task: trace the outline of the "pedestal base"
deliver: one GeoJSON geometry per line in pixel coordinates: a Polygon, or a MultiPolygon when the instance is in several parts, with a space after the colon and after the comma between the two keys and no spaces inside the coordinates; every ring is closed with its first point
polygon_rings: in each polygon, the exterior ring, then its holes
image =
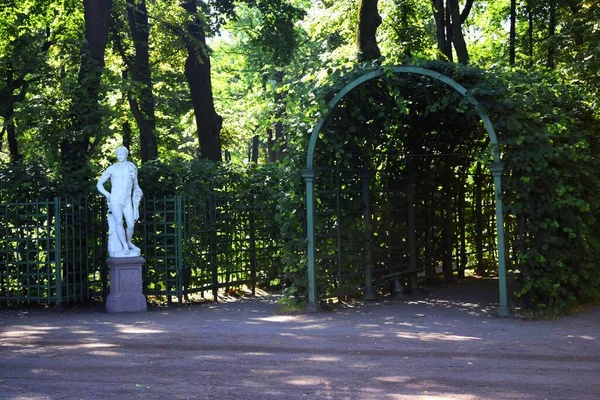
{"type": "Polygon", "coordinates": [[[109,257],[106,261],[110,269],[110,292],[106,300],[106,311],[109,313],[132,312],[143,312],[147,311],[146,299],[142,290],[142,267],[146,261],[143,257],[109,257]]]}

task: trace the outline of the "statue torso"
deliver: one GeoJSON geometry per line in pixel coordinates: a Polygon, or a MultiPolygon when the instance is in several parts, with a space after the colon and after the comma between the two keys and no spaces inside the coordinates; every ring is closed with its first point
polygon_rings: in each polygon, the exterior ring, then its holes
{"type": "Polygon", "coordinates": [[[137,170],[135,166],[132,162],[127,161],[125,162],[115,164],[110,167],[111,195],[111,202],[125,203],[124,202],[130,203],[134,180],[137,176],[137,170]]]}

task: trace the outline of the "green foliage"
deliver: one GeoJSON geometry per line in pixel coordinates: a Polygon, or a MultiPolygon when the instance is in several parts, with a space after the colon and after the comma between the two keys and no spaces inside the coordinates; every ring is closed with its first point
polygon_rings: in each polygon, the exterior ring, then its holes
{"type": "Polygon", "coordinates": [[[33,201],[37,199],[47,199],[56,196],[58,192],[56,180],[51,176],[49,176],[45,167],[38,164],[28,164],[21,162],[0,165],[0,195],[0,202],[5,204],[10,203],[28,201],[33,201]]]}
{"type": "Polygon", "coordinates": [[[578,302],[585,303],[595,301],[600,297],[599,238],[598,220],[600,171],[596,155],[599,148],[600,121],[586,104],[586,93],[579,87],[550,72],[542,73],[519,71],[511,72],[507,81],[509,97],[504,104],[510,112],[496,122],[505,146],[505,158],[509,172],[506,182],[506,202],[508,210],[526,222],[526,252],[519,254],[518,267],[521,273],[522,287],[519,294],[530,304],[559,310],[571,307],[578,302]]]}

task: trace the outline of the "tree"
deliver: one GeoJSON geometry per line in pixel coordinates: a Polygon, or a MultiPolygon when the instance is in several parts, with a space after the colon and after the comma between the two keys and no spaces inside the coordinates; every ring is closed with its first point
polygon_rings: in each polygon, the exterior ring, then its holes
{"type": "Polygon", "coordinates": [[[514,66],[516,55],[516,6],[517,0],[511,0],[510,5],[510,22],[509,45],[509,64],[514,66]]]}
{"type": "MultiPolygon", "coordinates": [[[[124,27],[116,23],[111,24],[115,31],[113,32],[116,42],[116,46],[127,68],[125,75],[131,75],[131,82],[127,91],[127,97],[130,108],[139,129],[140,145],[140,156],[143,163],[158,158],[158,144],[156,132],[155,103],[153,93],[153,85],[149,52],[149,36],[150,30],[148,13],[145,0],[127,0],[125,4],[129,31],[129,37],[133,43],[134,51],[133,59],[128,55],[123,42],[126,41],[120,37],[124,35],[124,27]]],[[[116,15],[113,19],[118,20],[120,16],[116,15]]],[[[124,131],[128,128],[125,124],[124,131]]]]}
{"type": "Polygon", "coordinates": [[[211,80],[211,69],[209,52],[206,40],[206,34],[202,19],[199,13],[197,0],[185,0],[180,4],[188,14],[185,43],[188,54],[185,65],[185,73],[189,86],[194,108],[199,144],[199,156],[217,162],[222,160],[220,133],[223,121],[221,116],[215,112],[211,80]]]}
{"type": "Polygon", "coordinates": [[[33,9],[22,4],[8,4],[0,13],[0,17],[7,22],[0,30],[0,86],[0,116],[4,122],[0,134],[0,150],[5,136],[8,144],[11,162],[15,162],[24,158],[19,146],[15,116],[17,104],[25,101],[30,85],[39,78],[39,74],[43,69],[46,54],[51,45],[50,32],[48,25],[45,4],[43,2],[33,9]]]}
{"type": "Polygon", "coordinates": [[[112,0],[84,0],[85,40],[82,46],[80,67],[77,80],[80,85],[74,94],[73,103],[69,114],[70,128],[70,135],[62,140],[60,147],[63,171],[66,179],[72,179],[75,175],[84,174],[78,178],[86,181],[90,178],[85,172],[89,158],[95,147],[99,145],[102,139],[102,133],[101,124],[102,116],[99,104],[101,89],[101,78],[104,66],[104,56],[108,35],[110,12],[112,0]]]}
{"type": "Polygon", "coordinates": [[[358,57],[360,61],[375,60],[381,56],[381,53],[377,43],[376,34],[377,28],[381,25],[382,21],[377,8],[378,0],[361,0],[359,8],[359,21],[357,31],[357,35],[358,57]]]}
{"type": "Polygon", "coordinates": [[[459,63],[468,64],[469,60],[469,54],[462,30],[462,25],[468,17],[475,0],[467,0],[464,9],[460,12],[458,0],[432,0],[433,11],[436,27],[436,34],[440,55],[452,62],[453,58],[452,47],[454,47],[459,63]]]}

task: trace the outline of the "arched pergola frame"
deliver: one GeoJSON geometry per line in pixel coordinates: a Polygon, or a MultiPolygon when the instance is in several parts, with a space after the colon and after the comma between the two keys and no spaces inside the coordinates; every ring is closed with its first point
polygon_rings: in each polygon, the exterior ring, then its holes
{"type": "MultiPolygon", "coordinates": [[[[497,137],[492,124],[481,104],[461,85],[449,77],[435,71],[420,67],[406,66],[391,67],[391,72],[395,74],[413,74],[430,77],[446,84],[462,95],[472,104],[479,115],[487,131],[493,151],[493,162],[487,165],[494,179],[498,258],[499,292],[499,306],[497,312],[498,316],[508,316],[510,312],[508,304],[505,253],[503,213],[501,194],[501,179],[504,168],[501,158],[497,137]]],[[[317,291],[315,257],[315,208],[314,185],[315,178],[314,157],[319,135],[324,124],[331,112],[346,95],[361,84],[386,74],[387,70],[379,69],[365,74],[349,83],[328,103],[328,110],[319,120],[312,131],[308,147],[306,168],[302,173],[306,186],[307,224],[308,295],[307,311],[317,312],[317,291]]],[[[366,288],[372,288],[372,280],[371,265],[365,265],[365,272],[366,288]]]]}

